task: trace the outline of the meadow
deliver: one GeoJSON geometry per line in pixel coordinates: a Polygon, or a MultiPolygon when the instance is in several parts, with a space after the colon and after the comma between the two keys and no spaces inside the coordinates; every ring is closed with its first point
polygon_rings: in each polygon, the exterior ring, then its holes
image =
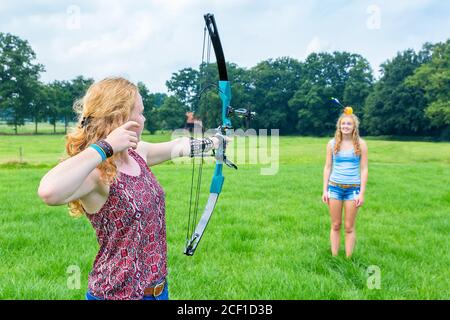
{"type": "MultiPolygon", "coordinates": [[[[322,175],[327,138],[280,137],[279,168],[275,175],[261,175],[262,164],[243,164],[238,170],[224,169],[225,183],[216,209],[195,255],[191,257],[184,256],[191,173],[191,165],[169,162],[151,168],[166,191],[169,285],[170,299],[450,299],[449,245],[450,223],[450,143],[388,141],[369,139],[369,180],[364,207],[360,210],[356,227],[358,240],[352,259],[345,258],[342,242],[340,257],[332,258],[329,247],[329,217],[327,207],[321,203],[322,175]],[[373,289],[368,283],[373,267],[380,271],[379,286],[373,289]]],[[[66,206],[48,207],[37,197],[39,181],[64,155],[64,135],[31,136],[0,136],[0,299],[84,299],[88,275],[98,249],[94,231],[85,217],[77,219],[70,217],[66,206]],[[79,271],[81,282],[73,286],[73,270],[79,271]]],[[[145,141],[155,142],[169,140],[169,135],[143,135],[145,141]]],[[[207,165],[204,171],[204,185],[208,188],[213,166],[207,165]]]]}

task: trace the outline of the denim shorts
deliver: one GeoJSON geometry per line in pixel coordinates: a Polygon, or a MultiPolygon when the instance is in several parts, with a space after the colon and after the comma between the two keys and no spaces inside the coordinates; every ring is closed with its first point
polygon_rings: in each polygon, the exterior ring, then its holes
{"type": "Polygon", "coordinates": [[[360,192],[360,187],[343,188],[339,186],[328,185],[328,197],[329,199],[342,200],[340,201],[354,200],[356,199],[360,192]]]}
{"type": "MultiPolygon", "coordinates": [[[[155,297],[156,296],[143,296],[142,300],[169,300],[169,296],[167,280],[166,279],[166,283],[162,292],[159,296],[155,297]]],[[[86,300],[105,300],[93,295],[89,290],[86,294],[86,300]]]]}

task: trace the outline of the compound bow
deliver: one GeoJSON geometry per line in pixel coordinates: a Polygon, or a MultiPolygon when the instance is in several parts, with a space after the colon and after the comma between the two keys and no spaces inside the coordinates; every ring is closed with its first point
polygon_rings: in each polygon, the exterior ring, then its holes
{"type": "MultiPolygon", "coordinates": [[[[186,245],[184,253],[189,256],[193,255],[202,237],[211,217],[222,189],[224,178],[222,171],[224,163],[231,168],[237,169],[237,166],[227,159],[226,152],[227,141],[225,137],[232,127],[230,116],[233,114],[243,117],[249,118],[255,114],[244,109],[238,109],[234,110],[230,105],[232,96],[230,83],[228,76],[227,68],[223,51],[215,19],[213,14],[206,14],[204,17],[209,36],[214,49],[218,68],[219,78],[218,88],[219,94],[222,104],[222,116],[221,125],[216,129],[220,142],[218,149],[214,153],[216,163],[210,187],[210,193],[202,215],[194,231],[190,235],[190,223],[192,207],[192,192],[194,180],[192,176],[191,194],[189,212],[189,216],[188,231],[186,239],[186,245]]],[[[200,170],[194,212],[198,211],[198,200],[199,186],[201,179],[201,168],[200,170]]]]}

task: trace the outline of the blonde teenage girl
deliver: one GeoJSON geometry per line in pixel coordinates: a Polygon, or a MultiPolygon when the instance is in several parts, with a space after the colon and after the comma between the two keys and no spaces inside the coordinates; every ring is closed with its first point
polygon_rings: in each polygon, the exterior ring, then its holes
{"type": "Polygon", "coordinates": [[[337,256],[340,245],[340,234],[342,222],[342,214],[343,208],[345,215],[344,221],[345,239],[345,251],[347,257],[351,257],[355,244],[356,237],[355,222],[358,210],[363,204],[368,176],[368,150],[365,141],[360,138],[359,133],[359,120],[353,113],[351,108],[347,107],[344,112],[339,118],[336,125],[335,137],[327,144],[326,162],[323,177],[323,190],[322,201],[328,205],[331,219],[331,229],[330,234],[331,250],[332,256],[337,256]]]}

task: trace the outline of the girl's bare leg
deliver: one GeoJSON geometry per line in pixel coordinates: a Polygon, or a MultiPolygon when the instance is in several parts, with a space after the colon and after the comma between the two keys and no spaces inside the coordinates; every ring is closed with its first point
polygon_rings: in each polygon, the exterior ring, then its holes
{"type": "Polygon", "coordinates": [[[338,253],[340,244],[340,233],[342,221],[342,213],[343,201],[333,199],[329,199],[329,206],[331,221],[331,225],[330,238],[332,255],[337,257],[338,253]]]}
{"type": "Polygon", "coordinates": [[[356,237],[355,225],[358,209],[355,204],[355,201],[344,201],[345,217],[345,249],[347,258],[351,257],[355,245],[356,237]]]}

